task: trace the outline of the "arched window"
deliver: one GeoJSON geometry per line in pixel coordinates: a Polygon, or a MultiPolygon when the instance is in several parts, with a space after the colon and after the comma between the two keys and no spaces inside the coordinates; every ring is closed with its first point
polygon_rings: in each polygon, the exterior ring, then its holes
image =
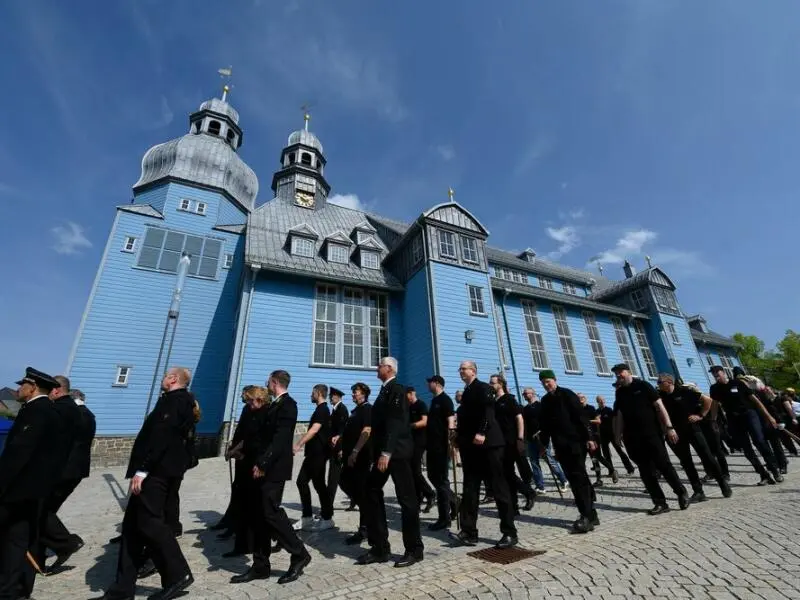
{"type": "Polygon", "coordinates": [[[289,153],[288,158],[288,164],[290,164],[290,165],[295,163],[296,156],[295,153],[289,153]]]}
{"type": "Polygon", "coordinates": [[[208,124],[208,128],[207,130],[209,134],[215,135],[219,135],[221,130],[221,123],[215,120],[211,120],[208,124]]]}
{"type": "Polygon", "coordinates": [[[309,153],[303,152],[301,155],[301,164],[311,166],[312,164],[312,157],[309,153]]]}

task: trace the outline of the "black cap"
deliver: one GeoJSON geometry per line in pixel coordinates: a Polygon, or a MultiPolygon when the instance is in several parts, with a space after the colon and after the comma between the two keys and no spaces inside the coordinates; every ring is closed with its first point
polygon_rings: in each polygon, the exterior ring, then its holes
{"type": "Polygon", "coordinates": [[[336,396],[340,398],[344,397],[344,393],[340,390],[336,388],[332,387],[329,390],[329,397],[331,397],[336,396]]]}
{"type": "Polygon", "coordinates": [[[20,380],[16,382],[17,385],[21,385],[25,383],[30,383],[44,390],[51,390],[60,387],[60,383],[49,375],[31,367],[26,368],[25,376],[20,380]]]}
{"type": "Polygon", "coordinates": [[[631,371],[631,370],[628,364],[624,363],[619,363],[612,367],[612,372],[616,373],[625,370],[631,371]]]}
{"type": "Polygon", "coordinates": [[[713,374],[719,371],[724,371],[724,369],[722,366],[718,365],[713,365],[715,366],[710,367],[709,372],[713,374]]]}
{"type": "Polygon", "coordinates": [[[744,376],[746,375],[744,370],[739,366],[734,366],[732,370],[734,377],[744,376]]]}
{"type": "Polygon", "coordinates": [[[441,385],[443,388],[445,385],[445,379],[438,375],[434,375],[430,377],[425,380],[429,383],[435,383],[441,385]]]}

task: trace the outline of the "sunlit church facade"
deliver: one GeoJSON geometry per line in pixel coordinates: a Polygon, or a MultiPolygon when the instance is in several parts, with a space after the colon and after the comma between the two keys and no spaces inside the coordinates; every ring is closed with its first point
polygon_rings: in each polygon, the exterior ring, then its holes
{"type": "MultiPolygon", "coordinates": [[[[237,154],[244,138],[237,111],[224,98],[207,100],[189,118],[189,133],[147,150],[130,202],[118,207],[69,359],[68,375],[83,390],[97,418],[98,450],[124,455],[158,393],[158,382],[166,364],[190,367],[194,375],[191,388],[202,404],[203,416],[198,430],[212,449],[240,410],[240,389],[247,384],[263,384],[270,370],[283,368],[293,375],[290,391],[299,403],[301,421],[311,416],[310,388],[318,382],[346,390],[358,380],[377,387],[375,365],[386,354],[399,358],[401,382],[426,391],[425,378],[437,373],[445,378],[451,396],[460,386],[456,367],[463,358],[476,360],[481,378],[502,370],[514,395],[527,385],[539,389],[538,370],[553,368],[561,384],[586,394],[613,396],[611,365],[626,361],[639,376],[653,382],[659,371],[677,372],[682,379],[708,387],[710,364],[738,365],[736,342],[709,329],[701,315],[689,316],[680,305],[674,281],[656,265],[636,273],[630,264],[618,265],[619,281],[542,259],[531,249],[511,252],[494,247],[479,215],[450,199],[432,206],[408,223],[330,203],[327,157],[319,139],[305,127],[292,133],[281,153],[266,202],[256,174],[237,154]],[[190,256],[179,305],[173,301],[182,255],[190,256]]],[[[523,248],[536,240],[518,240],[523,248]]]]}

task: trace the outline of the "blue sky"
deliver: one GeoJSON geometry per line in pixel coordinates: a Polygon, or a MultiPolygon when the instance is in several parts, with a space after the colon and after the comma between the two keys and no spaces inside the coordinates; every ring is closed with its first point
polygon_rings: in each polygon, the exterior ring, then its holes
{"type": "Polygon", "coordinates": [[[705,313],[712,328],[727,334],[739,330],[760,335],[770,346],[797,322],[798,189],[800,148],[800,4],[791,0],[757,3],[746,0],[668,1],[657,0],[457,2],[377,2],[373,0],[129,1],[125,2],[10,0],[0,4],[0,55],[4,56],[3,126],[0,130],[0,251],[3,283],[0,294],[0,385],[10,384],[28,363],[53,373],[63,370],[114,215],[114,206],[129,201],[142,156],[149,146],[186,133],[189,113],[221,88],[217,68],[233,65],[232,104],[240,111],[245,135],[241,154],[261,178],[260,202],[269,199],[269,183],[287,134],[302,124],[300,105],[312,103],[312,127],[324,144],[329,164],[326,173],[339,200],[407,220],[446,198],[447,188],[490,229],[492,244],[509,249],[531,248],[581,268],[594,256],[603,259],[606,276],[620,277],[624,257],[641,268],[647,253],[675,279],[684,310],[705,313]]]}

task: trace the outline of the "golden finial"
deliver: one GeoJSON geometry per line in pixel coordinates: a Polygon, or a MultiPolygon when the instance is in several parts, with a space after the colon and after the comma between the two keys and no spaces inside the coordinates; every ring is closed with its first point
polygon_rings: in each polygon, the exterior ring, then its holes
{"type": "Polygon", "coordinates": [[[222,100],[224,103],[227,99],[227,96],[230,90],[230,88],[228,85],[224,85],[223,87],[223,91],[222,100]]]}
{"type": "Polygon", "coordinates": [[[310,104],[304,104],[301,108],[304,114],[304,127],[305,131],[308,131],[309,122],[311,118],[310,111],[310,104]]]}
{"type": "Polygon", "coordinates": [[[450,201],[452,202],[454,198],[455,192],[452,187],[449,187],[448,190],[448,196],[450,201]]]}

